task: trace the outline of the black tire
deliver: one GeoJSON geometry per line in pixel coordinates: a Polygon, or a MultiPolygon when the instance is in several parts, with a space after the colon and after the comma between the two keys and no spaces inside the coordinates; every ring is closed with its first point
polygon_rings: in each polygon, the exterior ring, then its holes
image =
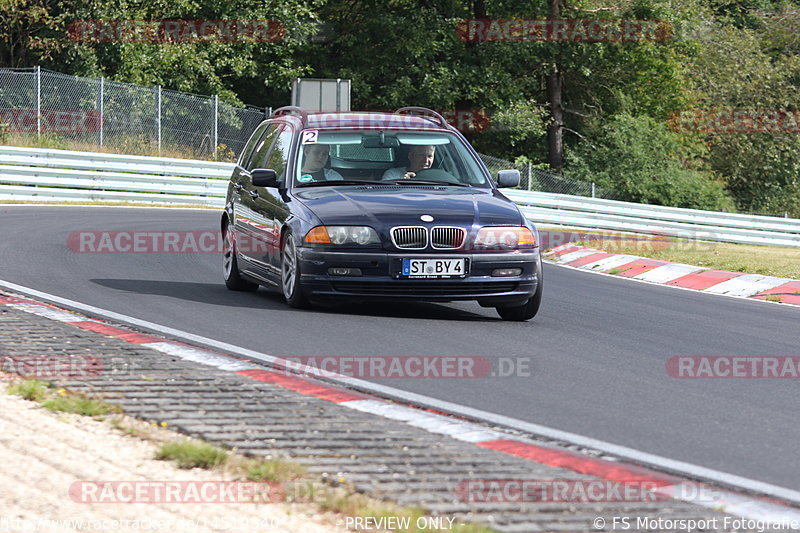
{"type": "Polygon", "coordinates": [[[303,309],[310,307],[310,303],[302,291],[301,282],[301,268],[294,241],[291,232],[287,232],[284,236],[282,243],[281,256],[281,286],[285,300],[289,306],[294,308],[303,309]]]}
{"type": "Polygon", "coordinates": [[[518,306],[502,307],[496,307],[496,310],[503,320],[512,321],[525,321],[534,318],[538,313],[541,303],[543,287],[542,272],[542,263],[540,258],[538,264],[538,281],[537,288],[533,296],[524,304],[518,306]]]}
{"type": "Polygon", "coordinates": [[[242,278],[239,271],[235,247],[235,241],[233,237],[233,232],[229,224],[226,224],[223,233],[223,275],[226,287],[231,290],[245,292],[254,292],[258,289],[259,285],[242,278]]]}

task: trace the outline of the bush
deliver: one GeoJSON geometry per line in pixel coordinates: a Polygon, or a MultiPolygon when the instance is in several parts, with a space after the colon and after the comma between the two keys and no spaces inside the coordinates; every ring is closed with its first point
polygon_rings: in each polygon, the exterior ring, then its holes
{"type": "Polygon", "coordinates": [[[704,147],[696,141],[686,139],[650,117],[619,114],[603,125],[594,137],[583,141],[573,150],[568,152],[566,169],[568,177],[590,182],[619,192],[622,200],[679,207],[727,211],[733,210],[734,205],[722,182],[715,179],[712,172],[693,168],[704,147]]]}

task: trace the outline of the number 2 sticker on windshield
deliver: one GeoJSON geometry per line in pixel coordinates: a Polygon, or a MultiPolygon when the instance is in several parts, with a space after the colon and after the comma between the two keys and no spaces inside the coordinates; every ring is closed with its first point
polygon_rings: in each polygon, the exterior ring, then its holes
{"type": "Polygon", "coordinates": [[[313,144],[317,143],[318,134],[318,130],[307,130],[302,132],[302,144],[313,144]]]}

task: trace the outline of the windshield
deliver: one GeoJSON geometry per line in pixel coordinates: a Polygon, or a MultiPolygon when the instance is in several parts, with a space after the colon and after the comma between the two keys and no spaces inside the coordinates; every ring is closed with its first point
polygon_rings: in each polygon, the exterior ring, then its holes
{"type": "Polygon", "coordinates": [[[490,187],[489,181],[477,162],[459,138],[449,132],[429,132],[387,131],[366,130],[362,131],[328,131],[304,130],[301,134],[301,147],[299,151],[295,185],[299,187],[342,184],[376,183],[389,185],[399,183],[417,184],[425,183],[460,186],[490,187]]]}

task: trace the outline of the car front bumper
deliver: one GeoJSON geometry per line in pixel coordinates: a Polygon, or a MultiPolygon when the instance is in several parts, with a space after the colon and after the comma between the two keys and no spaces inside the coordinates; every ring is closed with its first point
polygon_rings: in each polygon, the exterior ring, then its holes
{"type": "Polygon", "coordinates": [[[523,303],[535,293],[540,280],[541,263],[538,249],[530,252],[480,253],[449,254],[432,253],[342,252],[322,251],[311,248],[299,248],[302,289],[310,299],[398,299],[439,301],[476,300],[483,306],[511,305],[523,303]],[[400,274],[403,258],[466,258],[468,267],[468,274],[462,278],[435,279],[403,278],[400,274]],[[330,268],[359,268],[362,276],[342,276],[329,274],[330,268]],[[492,276],[494,269],[518,268],[522,271],[520,275],[509,277],[492,276]]]}

